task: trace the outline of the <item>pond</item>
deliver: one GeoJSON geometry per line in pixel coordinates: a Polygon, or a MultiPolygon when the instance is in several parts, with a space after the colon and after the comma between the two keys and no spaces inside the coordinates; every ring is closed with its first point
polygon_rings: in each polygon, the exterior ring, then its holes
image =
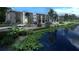
{"type": "Polygon", "coordinates": [[[63,29],[59,29],[54,32],[48,32],[43,35],[44,36],[40,39],[40,43],[44,46],[40,49],[38,50],[43,51],[79,51],[79,26],[78,26],[72,30],[68,30],[61,28],[63,29]],[[54,41],[51,41],[52,40],[54,41]]]}

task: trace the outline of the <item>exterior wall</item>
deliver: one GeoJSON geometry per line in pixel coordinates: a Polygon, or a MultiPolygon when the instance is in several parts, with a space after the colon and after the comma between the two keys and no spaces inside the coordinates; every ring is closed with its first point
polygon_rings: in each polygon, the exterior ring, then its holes
{"type": "Polygon", "coordinates": [[[28,24],[28,23],[32,24],[33,18],[33,13],[27,12],[23,12],[23,24],[28,24]]]}
{"type": "Polygon", "coordinates": [[[45,15],[45,23],[49,21],[49,16],[47,15],[45,15]]]}
{"type": "Polygon", "coordinates": [[[23,12],[22,18],[23,16],[22,23],[25,24],[27,23],[27,17],[25,20],[25,12],[23,12]]]}
{"type": "Polygon", "coordinates": [[[6,13],[6,21],[4,22],[11,24],[25,24],[32,23],[33,19],[33,13],[27,12],[18,12],[10,11],[6,13]],[[26,15],[27,14],[29,15],[26,15]]]}
{"type": "Polygon", "coordinates": [[[37,14],[33,15],[33,22],[37,22],[37,15],[35,15],[37,14]]]}
{"type": "Polygon", "coordinates": [[[48,21],[49,21],[49,16],[45,14],[36,14],[34,15],[33,13],[29,12],[19,12],[11,11],[10,13],[10,11],[6,13],[6,21],[4,22],[8,23],[9,22],[11,24],[22,24],[29,25],[34,24],[35,21],[35,25],[39,24],[39,23],[43,25],[44,24],[48,21]]]}
{"type": "Polygon", "coordinates": [[[33,20],[34,22],[38,22],[40,19],[41,23],[42,24],[46,23],[49,19],[48,15],[42,14],[36,14],[34,15],[33,16],[33,20]]]}
{"type": "Polygon", "coordinates": [[[16,15],[14,11],[10,12],[7,12],[6,14],[6,18],[5,23],[10,24],[15,24],[16,22],[16,15]]]}
{"type": "Polygon", "coordinates": [[[45,26],[45,25],[49,20],[49,16],[45,14],[37,14],[37,25],[40,26],[45,26]]]}
{"type": "Polygon", "coordinates": [[[45,24],[45,23],[47,19],[46,20],[46,15],[44,14],[37,14],[37,18],[38,22],[42,23],[40,24],[45,24]]]}
{"type": "Polygon", "coordinates": [[[23,22],[23,12],[16,12],[16,23],[18,24],[22,24],[23,22]]]}

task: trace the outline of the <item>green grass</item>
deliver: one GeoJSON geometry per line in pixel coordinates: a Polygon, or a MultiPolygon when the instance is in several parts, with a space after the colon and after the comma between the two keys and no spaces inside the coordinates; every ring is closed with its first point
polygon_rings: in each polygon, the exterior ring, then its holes
{"type": "Polygon", "coordinates": [[[32,33],[27,35],[25,39],[21,42],[20,41],[17,45],[17,43],[12,45],[12,48],[15,50],[28,50],[26,51],[31,50],[29,51],[33,50],[37,50],[42,47],[44,46],[40,43],[39,44],[39,40],[44,33],[48,31],[48,29],[43,29],[37,30],[39,29],[32,31],[32,33]]]}
{"type": "MultiPolygon", "coordinates": [[[[68,23],[68,24],[64,24],[64,23],[60,25],[59,25],[58,24],[51,27],[43,27],[43,28],[34,29],[34,30],[28,30],[27,31],[23,29],[19,29],[19,28],[15,27],[12,28],[9,33],[8,32],[4,39],[2,39],[2,44],[5,44],[5,45],[7,44],[10,45],[10,47],[12,50],[20,50],[20,51],[32,51],[32,50],[39,50],[42,47],[44,46],[41,43],[39,43],[39,39],[43,36],[44,33],[46,32],[53,32],[59,28],[65,28],[65,29],[70,29],[71,30],[72,28],[75,27],[75,25],[78,25],[76,23],[68,23]],[[21,33],[22,36],[23,34],[25,35],[25,39],[21,41],[18,42],[18,43],[15,43],[14,41],[16,41],[15,38],[19,37],[21,33]],[[25,33],[25,34],[24,33],[25,33]],[[14,42],[14,43],[13,43],[14,42]]],[[[54,40],[54,39],[53,40],[54,40]]]]}
{"type": "MultiPolygon", "coordinates": [[[[12,46],[13,49],[16,50],[21,50],[25,51],[24,50],[28,51],[31,50],[29,51],[33,50],[37,50],[42,47],[44,46],[40,43],[39,42],[40,37],[41,39],[41,35],[42,37],[44,33],[47,32],[54,32],[56,29],[61,28],[70,29],[77,24],[73,23],[70,23],[65,25],[64,24],[60,25],[56,25],[52,27],[45,28],[41,28],[33,30],[26,31],[29,33],[23,41],[18,43],[17,45],[17,43],[12,46]]],[[[53,40],[54,40],[54,39],[53,38],[53,40]]]]}

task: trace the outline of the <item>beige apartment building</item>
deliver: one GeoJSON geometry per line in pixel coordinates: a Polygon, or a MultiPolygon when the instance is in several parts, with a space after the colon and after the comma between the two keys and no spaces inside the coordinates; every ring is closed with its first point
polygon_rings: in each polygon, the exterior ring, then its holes
{"type": "Polygon", "coordinates": [[[49,16],[46,14],[40,14],[38,13],[34,14],[30,12],[25,12],[13,11],[10,11],[6,12],[6,18],[5,23],[10,24],[22,24],[28,26],[29,23],[32,27],[32,25],[36,25],[40,23],[40,24],[44,25],[48,20],[49,22],[49,16]]]}

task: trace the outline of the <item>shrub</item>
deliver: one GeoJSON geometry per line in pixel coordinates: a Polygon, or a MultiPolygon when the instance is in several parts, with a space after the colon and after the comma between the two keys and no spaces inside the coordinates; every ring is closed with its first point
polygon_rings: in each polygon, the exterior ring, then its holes
{"type": "Polygon", "coordinates": [[[37,50],[42,47],[42,44],[40,44],[38,39],[41,37],[42,33],[43,32],[34,32],[33,34],[29,35],[21,42],[17,44],[17,43],[12,46],[13,49],[16,50],[22,50],[20,51],[24,50],[28,50],[26,51],[31,50],[29,51],[33,50],[37,50]]]}
{"type": "Polygon", "coordinates": [[[63,21],[59,21],[59,24],[64,24],[64,22],[63,21]]]}
{"type": "Polygon", "coordinates": [[[16,41],[16,37],[17,38],[21,35],[26,35],[26,31],[24,29],[20,29],[16,27],[13,27],[10,29],[11,30],[5,33],[1,36],[0,37],[1,38],[0,43],[1,46],[8,46],[12,44],[16,41]]]}
{"type": "Polygon", "coordinates": [[[11,32],[18,35],[18,36],[22,36],[27,35],[27,31],[26,30],[22,28],[17,28],[19,27],[15,26],[11,28],[10,31],[11,32]]]}
{"type": "Polygon", "coordinates": [[[0,46],[3,46],[1,47],[5,46],[4,47],[7,46],[11,45],[15,40],[17,37],[17,35],[13,33],[9,32],[7,33],[5,33],[3,37],[0,41],[0,46]]]}

